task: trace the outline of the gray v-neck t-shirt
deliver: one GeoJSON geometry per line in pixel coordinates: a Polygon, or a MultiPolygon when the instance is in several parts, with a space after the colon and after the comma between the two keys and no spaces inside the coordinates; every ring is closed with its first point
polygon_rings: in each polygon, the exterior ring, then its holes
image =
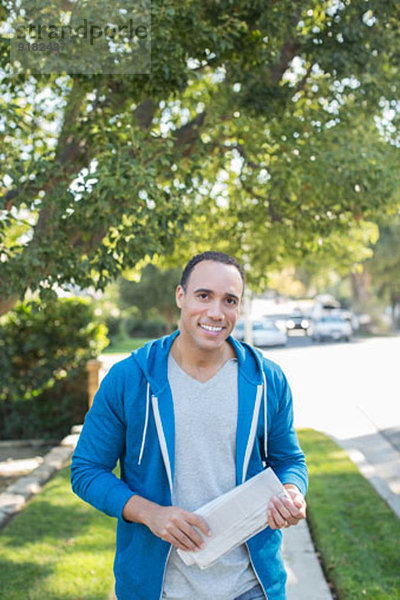
{"type": "MultiPolygon", "coordinates": [[[[173,397],[175,421],[175,464],[173,494],[173,504],[192,512],[204,504],[235,487],[236,483],[235,457],[236,453],[236,433],[238,409],[238,367],[236,359],[229,359],[212,378],[205,382],[200,382],[183,371],[170,354],[168,362],[168,377],[173,397]]],[[[162,598],[168,600],[210,600],[231,600],[255,586],[258,582],[250,563],[249,554],[244,544],[229,553],[214,565],[202,571],[197,565],[186,566],[173,546],[167,565],[162,598]]]]}

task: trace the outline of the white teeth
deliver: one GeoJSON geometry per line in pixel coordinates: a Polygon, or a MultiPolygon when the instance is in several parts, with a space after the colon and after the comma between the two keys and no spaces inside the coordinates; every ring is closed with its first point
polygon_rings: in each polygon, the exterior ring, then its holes
{"type": "Polygon", "coordinates": [[[209,325],[201,324],[201,327],[209,331],[214,332],[218,332],[222,330],[222,327],[214,327],[209,325]]]}

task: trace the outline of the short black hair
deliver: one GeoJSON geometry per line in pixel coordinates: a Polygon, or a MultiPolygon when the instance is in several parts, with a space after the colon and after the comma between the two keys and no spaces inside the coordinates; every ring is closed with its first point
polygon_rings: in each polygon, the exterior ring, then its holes
{"type": "Polygon", "coordinates": [[[211,251],[207,251],[196,255],[189,260],[183,271],[180,284],[186,292],[187,283],[191,273],[196,265],[203,261],[212,261],[234,266],[238,271],[241,277],[244,288],[245,282],[245,275],[242,267],[235,258],[223,252],[211,251]]]}

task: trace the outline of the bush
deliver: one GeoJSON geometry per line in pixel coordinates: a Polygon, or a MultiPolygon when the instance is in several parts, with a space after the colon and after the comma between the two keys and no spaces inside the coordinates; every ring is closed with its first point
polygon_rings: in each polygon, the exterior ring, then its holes
{"type": "Polygon", "coordinates": [[[111,340],[111,338],[117,336],[120,332],[122,323],[122,319],[123,318],[110,315],[106,318],[105,322],[108,332],[108,336],[111,340]]]}
{"type": "Polygon", "coordinates": [[[126,319],[124,325],[126,333],[131,337],[146,337],[155,338],[164,335],[166,331],[166,325],[164,319],[161,317],[156,317],[145,320],[139,317],[133,316],[126,319]]]}
{"type": "Polygon", "coordinates": [[[69,374],[67,378],[56,382],[54,386],[29,400],[9,401],[0,401],[0,419],[1,423],[0,434],[0,439],[24,439],[41,438],[55,440],[59,440],[69,433],[72,425],[82,423],[88,408],[87,389],[87,373],[83,368],[69,374]]]}
{"type": "Polygon", "coordinates": [[[95,358],[107,344],[106,327],[95,322],[91,305],[80,299],[61,299],[54,302],[44,303],[33,302],[22,304],[7,316],[0,328],[0,366],[3,384],[0,390],[0,438],[46,437],[57,438],[67,434],[71,425],[82,421],[87,408],[86,373],[86,364],[89,359],[95,358]]]}

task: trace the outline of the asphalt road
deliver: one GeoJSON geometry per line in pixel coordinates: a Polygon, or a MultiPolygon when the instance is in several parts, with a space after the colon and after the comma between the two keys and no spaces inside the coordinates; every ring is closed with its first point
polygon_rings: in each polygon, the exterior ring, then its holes
{"type": "Polygon", "coordinates": [[[391,439],[392,446],[397,444],[400,451],[400,380],[399,376],[400,364],[400,337],[356,339],[349,343],[315,343],[303,336],[290,337],[287,347],[280,349],[264,349],[263,353],[283,367],[293,391],[295,414],[295,423],[297,427],[311,427],[329,434],[340,439],[344,439],[374,433],[378,430],[384,430],[391,439]]]}

